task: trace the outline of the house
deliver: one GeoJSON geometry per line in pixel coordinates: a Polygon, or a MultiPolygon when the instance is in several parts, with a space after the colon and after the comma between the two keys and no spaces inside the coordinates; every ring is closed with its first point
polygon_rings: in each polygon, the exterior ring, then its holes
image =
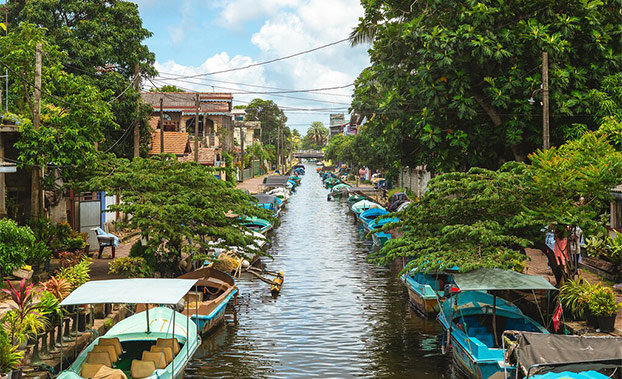
{"type": "Polygon", "coordinates": [[[150,125],[154,131],[150,155],[162,153],[161,141],[164,140],[163,152],[175,154],[182,161],[194,161],[195,135],[195,124],[198,114],[198,162],[203,165],[218,166],[222,165],[222,151],[233,151],[232,118],[231,114],[233,97],[230,93],[178,92],[143,92],[141,95],[144,102],[151,105],[153,109],[150,121],[150,125]],[[162,105],[162,123],[160,119],[160,101],[162,105]],[[197,110],[197,95],[199,100],[199,105],[197,110]],[[162,139],[162,129],[164,134],[162,139]]]}
{"type": "Polygon", "coordinates": [[[348,124],[345,121],[345,116],[342,112],[341,114],[330,114],[330,120],[329,129],[330,131],[329,138],[331,138],[336,135],[344,133],[343,132],[344,126],[348,124]]]}

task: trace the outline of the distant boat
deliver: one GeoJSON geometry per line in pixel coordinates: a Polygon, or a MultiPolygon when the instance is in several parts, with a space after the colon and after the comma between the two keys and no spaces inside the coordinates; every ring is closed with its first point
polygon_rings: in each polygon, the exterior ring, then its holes
{"type": "MultiPolygon", "coordinates": [[[[92,377],[99,371],[101,375],[107,374],[114,378],[123,373],[129,378],[170,379],[182,377],[186,366],[200,344],[196,324],[184,315],[166,307],[159,306],[138,313],[120,321],[109,330],[104,336],[98,337],[83,350],[69,368],[60,373],[59,379],[75,379],[92,377]]],[[[90,281],[78,288],[62,301],[60,305],[103,304],[109,303],[124,304],[159,304],[176,305],[195,284],[197,280],[181,279],[122,279],[112,280],[90,281]]]]}
{"type": "Polygon", "coordinates": [[[227,305],[233,297],[237,295],[238,291],[234,278],[228,274],[213,268],[204,267],[180,276],[179,279],[198,279],[194,289],[187,295],[187,299],[190,304],[182,313],[190,317],[197,325],[201,334],[206,334],[213,330],[213,328],[222,322],[227,305]]]}
{"type": "Polygon", "coordinates": [[[352,205],[362,200],[365,200],[368,199],[364,196],[359,194],[351,194],[346,200],[346,202],[351,205],[352,205]]]}
{"type": "Polygon", "coordinates": [[[256,200],[256,206],[272,211],[274,216],[278,218],[281,208],[282,200],[276,196],[263,193],[260,193],[252,195],[256,200]]]}
{"type": "Polygon", "coordinates": [[[548,333],[547,329],[537,322],[524,314],[514,304],[484,291],[522,290],[526,291],[539,290],[557,290],[543,277],[523,274],[513,271],[494,269],[481,269],[465,274],[454,274],[454,281],[460,292],[446,300],[440,307],[438,318],[447,333],[444,337],[444,345],[450,345],[453,356],[458,368],[470,377],[478,379],[489,379],[504,378],[503,373],[508,372],[513,378],[517,367],[504,364],[502,334],[508,330],[548,333]]]}
{"type": "Polygon", "coordinates": [[[353,204],[350,209],[352,213],[354,213],[358,219],[358,215],[366,210],[373,208],[380,208],[385,209],[380,205],[372,201],[368,200],[362,200],[353,204]]]}

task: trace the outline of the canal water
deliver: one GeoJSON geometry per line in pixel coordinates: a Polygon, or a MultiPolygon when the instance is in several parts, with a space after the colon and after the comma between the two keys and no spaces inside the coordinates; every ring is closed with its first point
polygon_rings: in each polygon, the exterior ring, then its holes
{"type": "Polygon", "coordinates": [[[240,291],[238,305],[228,312],[225,325],[206,337],[186,371],[185,378],[306,378],[311,377],[334,378],[364,377],[377,378],[453,378],[450,359],[440,353],[441,326],[435,321],[421,318],[409,307],[407,292],[397,277],[399,270],[370,264],[365,259],[370,244],[362,239],[345,202],[325,200],[328,192],[323,186],[314,165],[308,165],[301,185],[289,200],[282,214],[280,225],[273,234],[273,242],[268,251],[275,260],[262,258],[269,270],[283,270],[285,279],[281,294],[277,299],[270,297],[268,285],[252,277],[242,277],[238,284],[240,291]]]}

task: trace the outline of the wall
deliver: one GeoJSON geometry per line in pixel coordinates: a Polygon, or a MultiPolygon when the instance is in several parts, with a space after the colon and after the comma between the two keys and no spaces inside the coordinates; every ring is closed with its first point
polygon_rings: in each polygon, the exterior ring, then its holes
{"type": "Polygon", "coordinates": [[[397,182],[397,186],[401,188],[407,188],[411,190],[417,197],[423,196],[427,187],[427,184],[433,175],[422,166],[418,166],[417,168],[413,168],[407,167],[402,168],[399,173],[397,182]]]}

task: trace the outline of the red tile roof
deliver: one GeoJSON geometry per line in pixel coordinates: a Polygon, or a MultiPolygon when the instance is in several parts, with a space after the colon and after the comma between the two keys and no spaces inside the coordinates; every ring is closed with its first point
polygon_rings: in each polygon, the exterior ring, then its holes
{"type": "MultiPolygon", "coordinates": [[[[164,131],[164,153],[172,153],[178,156],[189,154],[191,151],[189,141],[189,134],[184,132],[170,132],[164,131]]],[[[160,130],[155,130],[152,140],[152,146],[149,155],[160,154],[160,130]]]]}
{"type": "MultiPolygon", "coordinates": [[[[205,165],[213,166],[215,163],[215,157],[217,149],[213,148],[199,147],[199,159],[198,163],[205,165]]],[[[194,152],[193,152],[185,156],[179,158],[179,161],[185,162],[189,162],[194,161],[194,152]]]]}

